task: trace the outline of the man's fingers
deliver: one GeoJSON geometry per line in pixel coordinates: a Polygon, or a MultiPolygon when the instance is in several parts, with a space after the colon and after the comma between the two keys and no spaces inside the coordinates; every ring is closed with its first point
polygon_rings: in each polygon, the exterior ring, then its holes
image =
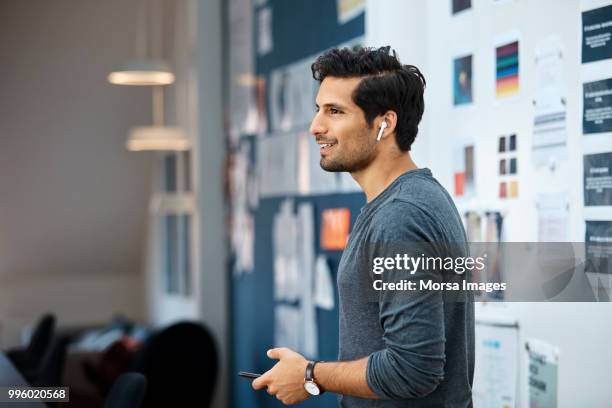
{"type": "Polygon", "coordinates": [[[269,350],[268,349],[267,355],[269,358],[278,360],[281,359],[286,352],[289,351],[287,348],[274,348],[269,350]]]}
{"type": "Polygon", "coordinates": [[[263,383],[260,381],[261,377],[258,378],[252,381],[252,385],[251,383],[253,389],[258,390],[264,387],[263,383]]]}
{"type": "Polygon", "coordinates": [[[253,388],[257,390],[264,388],[269,382],[269,377],[266,372],[262,375],[254,380],[253,379],[252,386],[253,388]]]}

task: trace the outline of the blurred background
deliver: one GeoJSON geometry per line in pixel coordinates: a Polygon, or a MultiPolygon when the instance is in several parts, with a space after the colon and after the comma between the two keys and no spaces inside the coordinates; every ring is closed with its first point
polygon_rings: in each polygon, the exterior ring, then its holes
{"type": "MultiPolygon", "coordinates": [[[[254,392],[237,371],[263,372],[273,365],[264,352],[272,346],[288,346],[314,359],[333,360],[337,354],[338,323],[336,271],[348,234],[366,199],[349,175],[323,173],[318,164],[318,148],[308,131],[318,87],[309,69],[316,56],[331,47],[392,46],[403,63],[419,66],[427,81],[425,114],[411,155],[420,167],[428,167],[454,198],[471,241],[500,248],[500,243],[566,242],[580,265],[566,280],[584,284],[590,297],[550,296],[551,302],[511,302],[500,293],[483,294],[477,306],[477,360],[474,390],[475,407],[609,407],[612,324],[610,253],[595,246],[612,241],[612,1],[602,0],[199,0],[4,0],[0,6],[0,331],[1,367],[28,384],[70,386],[70,407],[98,407],[109,401],[112,385],[123,372],[143,372],[149,385],[141,406],[198,404],[217,407],[269,407],[281,404],[264,392],[254,392]],[[182,388],[182,400],[173,392],[182,388]]],[[[500,257],[494,269],[479,278],[482,282],[502,281],[526,261],[500,257]]],[[[303,405],[336,407],[334,395],[325,395],[303,405]]],[[[528,251],[537,264],[538,250],[528,251]]]]}

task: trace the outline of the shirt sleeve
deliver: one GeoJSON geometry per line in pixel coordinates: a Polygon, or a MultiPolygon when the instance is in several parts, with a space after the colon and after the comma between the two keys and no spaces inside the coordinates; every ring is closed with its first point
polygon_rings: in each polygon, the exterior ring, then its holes
{"type": "MultiPolygon", "coordinates": [[[[406,271],[385,272],[388,281],[404,280],[415,282],[416,290],[379,290],[379,318],[383,333],[384,348],[369,355],[366,373],[366,380],[371,390],[382,399],[403,399],[424,397],[434,391],[443,379],[444,375],[445,356],[444,303],[440,291],[432,290],[419,290],[419,280],[441,281],[442,277],[437,273],[420,269],[412,274],[406,271]],[[389,280],[390,274],[396,274],[389,280]]],[[[375,226],[370,235],[371,261],[376,257],[394,257],[398,254],[406,254],[413,257],[439,256],[438,245],[431,241],[436,239],[435,226],[424,211],[407,202],[392,202],[376,215],[375,226]]],[[[373,280],[382,277],[372,275],[373,280]]]]}

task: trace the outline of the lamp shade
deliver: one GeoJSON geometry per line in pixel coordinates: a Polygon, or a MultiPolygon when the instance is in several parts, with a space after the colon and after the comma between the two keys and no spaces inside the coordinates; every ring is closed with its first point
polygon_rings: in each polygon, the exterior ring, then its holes
{"type": "Polygon", "coordinates": [[[154,126],[148,127],[136,127],[131,129],[126,144],[127,149],[131,151],[181,151],[188,150],[191,146],[191,142],[187,137],[180,129],[175,127],[154,126]]]}
{"type": "Polygon", "coordinates": [[[122,85],[151,86],[173,84],[175,77],[168,64],[160,60],[138,60],[129,62],[118,70],[111,72],[108,76],[108,81],[113,84],[122,85]]]}

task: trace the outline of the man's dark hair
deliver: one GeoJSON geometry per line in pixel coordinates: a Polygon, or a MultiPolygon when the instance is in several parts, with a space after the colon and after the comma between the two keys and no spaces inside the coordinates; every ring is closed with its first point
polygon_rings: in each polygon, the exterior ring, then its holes
{"type": "Polygon", "coordinates": [[[402,65],[395,51],[386,46],[381,48],[332,49],[319,56],[311,67],[314,79],[321,83],[327,76],[345,78],[364,77],[353,93],[352,99],[364,112],[367,124],[371,127],[374,118],[390,110],[397,112],[396,142],[400,150],[409,152],[418,132],[418,126],[424,111],[424,101],[423,96],[426,82],[424,77],[417,67],[410,65],[402,65]]]}

